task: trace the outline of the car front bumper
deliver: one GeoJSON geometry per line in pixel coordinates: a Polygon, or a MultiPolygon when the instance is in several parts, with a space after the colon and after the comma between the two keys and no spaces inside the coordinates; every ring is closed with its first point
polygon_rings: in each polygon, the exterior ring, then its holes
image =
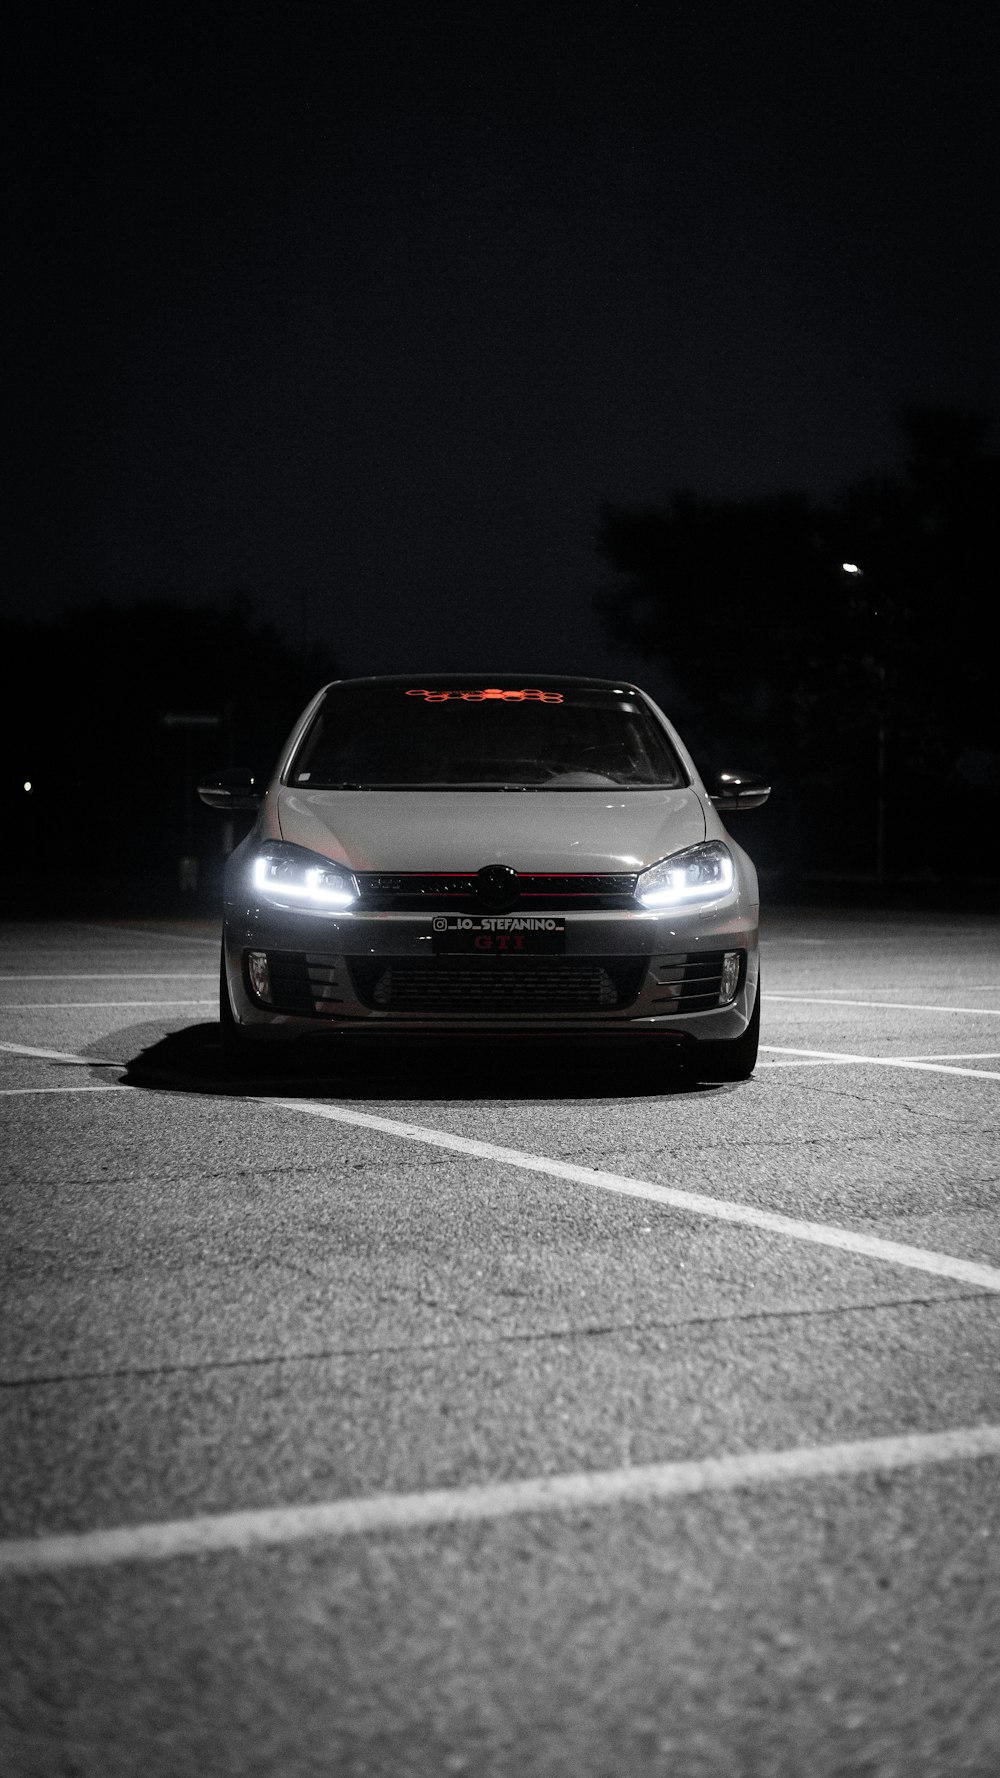
{"type": "Polygon", "coordinates": [[[565,949],[557,955],[468,957],[435,956],[432,914],[392,913],[305,914],[227,900],[224,924],[225,969],[235,1023],[246,1038],[284,1041],[335,1034],[576,1034],[589,1037],[666,1036],[688,1040],[737,1040],[747,1028],[757,996],[759,908],[738,890],[724,901],[706,909],[667,913],[638,910],[577,912],[565,916],[565,949]],[[736,994],[720,1005],[721,962],[728,952],[740,954],[736,994]]]}

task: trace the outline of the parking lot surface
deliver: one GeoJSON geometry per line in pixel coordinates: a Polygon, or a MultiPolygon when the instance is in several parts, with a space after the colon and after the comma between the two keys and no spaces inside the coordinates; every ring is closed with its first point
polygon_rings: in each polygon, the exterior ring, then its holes
{"type": "Polygon", "coordinates": [[[3,1119],[0,1546],[5,1774],[217,1774],[628,1778],[825,1774],[994,1778],[1000,1756],[1000,928],[985,917],[782,909],[764,914],[762,1052],[750,1083],[699,1088],[642,1056],[462,1046],[324,1055],[235,1082],[224,1075],[217,1029],[218,933],[204,921],[14,923],[0,930],[0,1113],[3,1119]]]}

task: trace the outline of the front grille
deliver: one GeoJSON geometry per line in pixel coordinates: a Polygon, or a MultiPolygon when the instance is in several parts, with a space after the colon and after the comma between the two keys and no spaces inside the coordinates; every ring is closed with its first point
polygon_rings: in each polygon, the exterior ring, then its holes
{"type": "Polygon", "coordinates": [[[721,950],[646,957],[549,957],[499,958],[451,956],[430,957],[342,958],[327,954],[267,951],[273,1009],[280,1012],[333,1016],[341,1007],[348,984],[344,976],[345,963],[356,998],[373,1010],[476,1012],[513,1012],[606,1011],[630,1006],[637,997],[648,968],[654,983],[649,1011],[660,1015],[698,1012],[718,1006],[724,954],[721,950]]]}
{"type": "Polygon", "coordinates": [[[650,969],[655,985],[652,1000],[653,1009],[659,1014],[697,1012],[719,1005],[724,951],[706,951],[652,957],[650,969]]]}
{"type": "Polygon", "coordinates": [[[438,958],[348,958],[348,965],[358,998],[367,1006],[380,1010],[476,1012],[533,1011],[541,1013],[563,1011],[604,1011],[630,1005],[637,995],[647,966],[646,958],[471,958],[442,956],[438,958]]]}
{"type": "MultiPolygon", "coordinates": [[[[358,911],[423,911],[443,906],[454,912],[474,911],[482,907],[476,894],[477,872],[355,872],[361,895],[358,911]]],[[[518,872],[518,896],[515,906],[582,911],[589,909],[617,909],[634,907],[635,873],[550,873],[518,872]]]]}

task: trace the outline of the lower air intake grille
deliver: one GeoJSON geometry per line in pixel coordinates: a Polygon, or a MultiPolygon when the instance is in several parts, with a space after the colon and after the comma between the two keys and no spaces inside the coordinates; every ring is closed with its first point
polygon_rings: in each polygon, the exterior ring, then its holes
{"type": "Polygon", "coordinates": [[[724,951],[707,951],[653,957],[650,961],[650,969],[655,983],[652,1004],[657,1014],[699,1012],[719,1005],[724,951]]]}
{"type": "Polygon", "coordinates": [[[470,959],[443,957],[432,959],[350,959],[349,966],[359,1000],[376,1010],[476,1012],[533,1011],[540,1012],[608,1010],[628,1005],[636,998],[648,961],[642,958],[470,959]]]}
{"type": "Polygon", "coordinates": [[[328,956],[268,950],[267,957],[271,990],[270,1005],[277,1011],[292,1013],[321,1014],[334,1011],[341,1005],[342,997],[337,977],[338,959],[328,956]]]}

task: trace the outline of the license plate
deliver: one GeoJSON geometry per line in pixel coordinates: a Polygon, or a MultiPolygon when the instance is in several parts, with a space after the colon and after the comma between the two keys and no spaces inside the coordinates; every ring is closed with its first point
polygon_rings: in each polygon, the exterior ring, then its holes
{"type": "Polygon", "coordinates": [[[496,915],[472,916],[452,915],[435,917],[432,922],[432,948],[435,954],[450,953],[503,957],[515,957],[531,954],[563,952],[565,943],[565,918],[519,915],[496,915]]]}

